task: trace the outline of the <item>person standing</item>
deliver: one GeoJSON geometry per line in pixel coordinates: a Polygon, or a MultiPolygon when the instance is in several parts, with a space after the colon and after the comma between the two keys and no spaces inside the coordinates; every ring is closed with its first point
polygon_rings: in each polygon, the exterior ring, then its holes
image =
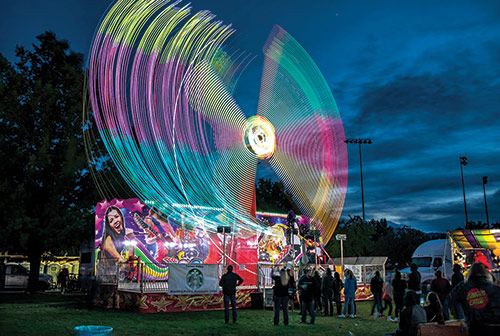
{"type": "Polygon", "coordinates": [[[273,292],[274,308],[274,325],[278,325],[279,321],[280,309],[284,310],[283,311],[283,317],[284,325],[288,325],[288,305],[289,295],[288,291],[290,279],[286,269],[282,268],[278,273],[277,271],[277,267],[273,268],[272,278],[274,282],[273,292]]]}
{"type": "Polygon", "coordinates": [[[419,295],[421,294],[421,275],[418,271],[418,266],[414,263],[413,262],[410,268],[411,272],[409,276],[408,285],[408,289],[415,291],[416,294],[419,295]]]}
{"type": "Polygon", "coordinates": [[[293,313],[294,312],[295,300],[297,295],[296,290],[296,282],[293,271],[293,268],[286,271],[288,272],[289,280],[289,286],[288,291],[289,295],[289,299],[291,303],[291,307],[293,313]]]}
{"type": "Polygon", "coordinates": [[[342,281],[338,272],[335,272],[334,275],[333,299],[336,303],[337,313],[337,315],[341,315],[342,311],[341,294],[341,292],[344,287],[344,285],[342,281]]]}
{"type": "Polygon", "coordinates": [[[347,277],[345,280],[344,295],[345,298],[343,315],[338,316],[343,318],[345,317],[349,309],[351,313],[348,317],[354,318],[355,310],[354,305],[355,295],[357,288],[357,281],[352,271],[347,269],[346,273],[347,277]]]}
{"type": "Polygon", "coordinates": [[[314,298],[315,287],[311,269],[306,269],[305,272],[299,280],[298,284],[299,292],[301,303],[301,323],[306,323],[307,312],[309,312],[311,319],[309,324],[314,324],[315,320],[314,298]]]}
{"type": "Polygon", "coordinates": [[[395,277],[392,282],[393,294],[394,301],[395,305],[395,317],[394,321],[398,321],[398,318],[403,308],[403,300],[405,291],[407,287],[406,282],[402,279],[401,278],[401,274],[398,269],[395,272],[395,277]]]}
{"type": "Polygon", "coordinates": [[[387,316],[387,321],[392,322],[393,322],[392,318],[391,318],[393,307],[392,308],[393,295],[391,279],[392,278],[388,275],[385,282],[383,292],[382,298],[384,303],[384,307],[382,309],[382,313],[387,307],[389,310],[387,316]]]}
{"type": "Polygon", "coordinates": [[[376,318],[378,318],[381,314],[382,316],[382,294],[384,282],[380,275],[380,271],[376,271],[374,277],[370,280],[371,291],[374,297],[374,301],[372,309],[372,312],[374,307],[378,310],[372,315],[376,318]]]}
{"type": "Polygon", "coordinates": [[[69,281],[69,272],[67,268],[63,268],[59,273],[57,277],[58,283],[60,284],[61,288],[61,293],[63,293],[64,294],[66,290],[68,279],[69,281]]]}
{"type": "Polygon", "coordinates": [[[435,273],[436,278],[431,281],[431,291],[437,294],[442,305],[443,314],[445,321],[449,319],[448,300],[451,289],[451,285],[447,279],[442,278],[441,270],[437,270],[435,273]]]}
{"type": "MultiPolygon", "coordinates": [[[[462,271],[462,267],[458,264],[454,264],[453,269],[453,273],[451,281],[451,290],[452,290],[464,281],[464,277],[462,271]]],[[[456,318],[462,320],[466,319],[465,318],[464,312],[462,304],[458,303],[453,303],[452,307],[454,308],[454,313],[456,318]]]]}
{"type": "Polygon", "coordinates": [[[317,269],[316,271],[315,269],[313,278],[314,284],[314,291],[315,309],[319,310],[321,313],[322,309],[322,303],[321,299],[322,295],[321,287],[322,283],[322,280],[317,269]]]}
{"type": "Polygon", "coordinates": [[[223,290],[223,296],[225,315],[225,323],[227,324],[229,321],[229,302],[231,302],[232,313],[233,323],[237,323],[236,298],[236,287],[241,285],[243,283],[243,279],[237,274],[233,272],[233,266],[229,265],[227,268],[227,273],[222,276],[219,283],[223,290]]]}
{"type": "Polygon", "coordinates": [[[463,304],[467,318],[466,319],[469,329],[469,334],[473,336],[476,335],[487,336],[500,335],[500,288],[493,283],[493,277],[489,271],[480,263],[474,263],[470,269],[467,282],[457,285],[452,292],[452,298],[455,302],[463,304]]]}
{"type": "Polygon", "coordinates": [[[335,281],[332,275],[331,269],[327,267],[326,273],[322,279],[321,290],[323,298],[324,310],[324,316],[328,316],[329,312],[332,317],[333,315],[333,298],[335,281]]]}

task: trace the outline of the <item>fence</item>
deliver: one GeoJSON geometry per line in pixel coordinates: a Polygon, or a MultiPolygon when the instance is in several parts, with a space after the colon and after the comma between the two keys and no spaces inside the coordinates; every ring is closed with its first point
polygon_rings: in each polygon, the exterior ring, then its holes
{"type": "Polygon", "coordinates": [[[146,263],[142,262],[138,259],[123,263],[117,263],[117,269],[116,284],[118,289],[121,290],[139,292],[168,292],[168,265],[159,265],[151,263],[146,263]]]}
{"type": "MultiPolygon", "coordinates": [[[[168,264],[163,265],[159,265],[151,263],[145,263],[138,260],[117,264],[116,277],[116,281],[117,289],[127,291],[153,293],[164,293],[168,292],[168,264]]],[[[219,279],[222,275],[223,269],[221,264],[219,267],[219,279]]]]}
{"type": "MultiPolygon", "coordinates": [[[[139,259],[135,259],[130,261],[122,263],[104,263],[96,268],[98,271],[96,275],[97,283],[105,285],[116,285],[118,290],[152,293],[164,293],[168,292],[168,264],[163,264],[159,265],[155,263],[143,262],[139,259]]],[[[253,276],[256,281],[256,285],[249,285],[244,283],[240,288],[254,288],[260,291],[270,290],[274,284],[272,277],[273,268],[280,269],[287,265],[281,264],[260,263],[254,264],[234,265],[234,271],[244,278],[247,276],[253,276]],[[256,272],[249,270],[254,268],[256,272]]],[[[297,284],[301,271],[299,267],[294,266],[292,274],[297,284]]],[[[333,265],[316,265],[321,277],[327,267],[333,268],[333,265]]],[[[224,267],[220,263],[219,268],[219,279],[225,271],[224,267]]]]}

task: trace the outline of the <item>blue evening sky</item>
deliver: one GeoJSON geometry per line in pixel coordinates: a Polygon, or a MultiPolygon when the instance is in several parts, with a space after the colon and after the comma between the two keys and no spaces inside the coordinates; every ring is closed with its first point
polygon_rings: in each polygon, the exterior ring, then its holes
{"type": "MultiPolygon", "coordinates": [[[[459,156],[467,156],[469,163],[464,169],[464,174],[469,220],[486,221],[481,176],[489,176],[486,188],[490,222],[500,222],[500,37],[500,2],[479,0],[471,1],[356,1],[244,1],[192,0],[193,11],[209,9],[226,23],[232,23],[237,32],[238,45],[257,56],[242,76],[235,94],[237,100],[248,115],[255,114],[257,103],[263,59],[261,49],[273,25],[280,25],[299,41],[318,65],[331,88],[344,123],[346,138],[372,138],[373,145],[363,145],[363,166],[366,218],[385,218],[396,224],[406,224],[425,231],[442,231],[464,225],[465,220],[460,172],[459,156]]],[[[20,0],[12,1],[2,0],[0,11],[0,52],[13,62],[15,45],[31,46],[36,36],[46,30],[53,30],[59,38],[68,40],[73,50],[87,54],[95,28],[111,0],[20,0]]],[[[349,144],[349,182],[343,216],[361,214],[361,201],[358,146],[349,144]]]]}

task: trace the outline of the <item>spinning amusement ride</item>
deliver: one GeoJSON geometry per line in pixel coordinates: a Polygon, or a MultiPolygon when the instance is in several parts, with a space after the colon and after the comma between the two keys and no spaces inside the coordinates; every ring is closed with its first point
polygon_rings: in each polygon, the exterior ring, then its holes
{"type": "MultiPolygon", "coordinates": [[[[343,208],[347,182],[347,153],[342,122],[330,89],[316,64],[296,40],[280,26],[274,27],[263,47],[264,63],[257,111],[245,113],[232,95],[242,72],[251,60],[249,53],[231,50],[234,28],[215,19],[215,15],[207,11],[192,14],[190,7],[181,3],[156,0],[118,0],[106,13],[95,34],[89,59],[89,84],[92,115],[87,116],[95,123],[106,152],[138,199],[129,201],[112,200],[99,203],[96,212],[96,247],[102,249],[107,232],[105,215],[110,205],[119,208],[122,218],[122,240],[137,239],[136,252],[153,263],[155,271],[161,273],[164,263],[188,261],[185,236],[190,238],[194,245],[203,244],[203,252],[191,259],[201,263],[220,263],[221,244],[217,236],[217,226],[231,225],[235,238],[256,250],[259,236],[270,235],[268,226],[256,217],[255,184],[257,165],[262,160],[266,161],[279,177],[304,217],[315,223],[325,245],[332,236],[343,208]],[[159,259],[155,257],[162,248],[137,232],[146,229],[166,250],[159,259]],[[169,250],[174,244],[183,245],[182,256],[179,249],[169,250]]],[[[102,154],[89,149],[89,160],[98,168],[102,154]]],[[[113,199],[99,178],[100,170],[96,168],[94,172],[106,200],[113,199]]],[[[235,253],[227,257],[236,263],[243,263],[235,253]]],[[[87,130],[88,143],[94,135],[87,130]]]]}

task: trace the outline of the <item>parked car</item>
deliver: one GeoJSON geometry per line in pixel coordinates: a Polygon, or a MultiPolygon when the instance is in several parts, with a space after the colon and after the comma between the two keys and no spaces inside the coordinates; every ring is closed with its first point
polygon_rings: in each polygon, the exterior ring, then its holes
{"type": "MultiPolygon", "coordinates": [[[[7,263],[4,268],[4,270],[0,276],[0,288],[7,289],[26,289],[28,286],[29,270],[23,266],[15,263],[7,263]]],[[[38,283],[39,289],[44,290],[50,289],[54,287],[53,276],[45,273],[40,273],[38,283]]]]}

